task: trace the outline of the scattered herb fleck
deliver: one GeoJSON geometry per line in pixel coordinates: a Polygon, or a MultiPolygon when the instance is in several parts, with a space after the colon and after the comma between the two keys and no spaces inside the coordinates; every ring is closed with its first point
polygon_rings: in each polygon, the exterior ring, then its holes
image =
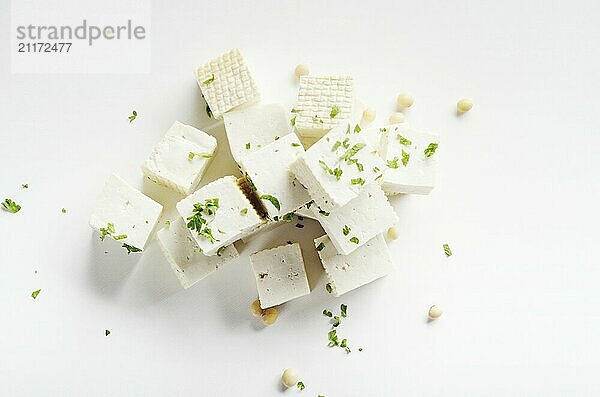
{"type": "Polygon", "coordinates": [[[327,310],[328,309],[324,309],[323,311],[323,315],[327,316],[328,317],[332,317],[332,312],[327,310]]]}
{"type": "Polygon", "coordinates": [[[23,184],[21,185],[23,189],[28,189],[29,185],[26,183],[27,184],[23,184]]]}
{"type": "Polygon", "coordinates": [[[343,317],[347,317],[347,305],[345,304],[341,304],[340,308],[341,310],[341,316],[343,317]]]}
{"type": "Polygon", "coordinates": [[[332,284],[328,283],[326,285],[326,290],[328,293],[332,293],[332,289],[333,290],[331,285],[332,284]]]}
{"type": "Polygon", "coordinates": [[[337,333],[335,329],[328,332],[329,346],[331,347],[340,345],[339,344],[337,333]]]}
{"type": "Polygon", "coordinates": [[[299,143],[293,142],[291,144],[292,147],[300,147],[301,145],[299,143]]]}
{"type": "Polygon", "coordinates": [[[304,390],[305,388],[305,386],[303,382],[301,381],[300,380],[297,384],[298,389],[300,390],[304,390]]]}
{"type": "Polygon", "coordinates": [[[203,81],[203,84],[207,85],[213,83],[215,79],[215,76],[213,72],[211,76],[211,77],[203,81]]]}
{"type": "Polygon", "coordinates": [[[425,156],[429,158],[430,157],[435,153],[438,147],[438,143],[430,143],[426,149],[424,151],[425,156]]]}
{"type": "Polygon", "coordinates": [[[403,148],[402,151],[402,162],[405,167],[406,167],[409,161],[410,156],[403,148]]]}
{"type": "Polygon", "coordinates": [[[67,212],[66,208],[62,208],[61,211],[63,214],[67,212]]]}
{"type": "Polygon", "coordinates": [[[142,250],[134,246],[130,245],[126,243],[125,243],[121,246],[127,250],[127,254],[129,254],[133,252],[135,253],[137,252],[141,252],[142,250]]]}
{"type": "Polygon", "coordinates": [[[260,196],[260,199],[268,200],[269,201],[274,205],[277,210],[280,210],[280,204],[277,198],[271,195],[265,194],[260,196]]]}
{"type": "Polygon", "coordinates": [[[412,141],[404,137],[399,134],[398,134],[396,138],[400,143],[401,144],[408,147],[408,146],[412,145],[412,141]]]}
{"type": "Polygon", "coordinates": [[[251,146],[250,143],[246,143],[245,147],[248,151],[249,150],[251,146]]]}
{"type": "Polygon", "coordinates": [[[333,324],[332,322],[333,327],[338,327],[340,324],[340,320],[339,316],[334,316],[333,319],[333,324]]]}
{"type": "Polygon", "coordinates": [[[133,110],[131,116],[128,116],[128,118],[130,123],[136,119],[138,114],[136,110],[133,110]]]}
{"type": "Polygon", "coordinates": [[[248,212],[248,208],[244,208],[239,212],[243,215],[246,215],[248,212]]]}
{"type": "Polygon", "coordinates": [[[394,169],[400,168],[398,163],[399,159],[396,155],[392,160],[387,160],[386,163],[387,167],[394,169]]]}
{"type": "Polygon", "coordinates": [[[449,257],[452,255],[452,252],[448,244],[443,244],[443,248],[446,256],[449,257]]]}
{"type": "Polygon", "coordinates": [[[335,118],[340,112],[340,108],[336,105],[334,105],[331,110],[330,114],[330,118],[335,118]]]}
{"type": "Polygon", "coordinates": [[[188,155],[188,160],[193,160],[196,156],[207,159],[210,158],[211,158],[215,155],[212,153],[201,153],[189,152],[188,155]]]}
{"type": "Polygon", "coordinates": [[[362,178],[354,178],[352,179],[351,180],[351,184],[356,185],[356,184],[363,185],[365,184],[365,180],[362,178]]]}
{"type": "Polygon", "coordinates": [[[359,244],[359,239],[356,237],[351,237],[349,241],[356,244],[359,244]]]}
{"type": "Polygon", "coordinates": [[[8,198],[7,197],[3,203],[2,201],[2,205],[5,210],[12,213],[16,213],[20,211],[21,207],[20,205],[16,203],[12,200],[8,198]]]}
{"type": "Polygon", "coordinates": [[[316,248],[317,251],[320,251],[324,249],[325,247],[325,245],[322,241],[316,248]]]}
{"type": "Polygon", "coordinates": [[[351,229],[346,225],[345,224],[342,230],[344,235],[346,236],[350,233],[351,229]]]}
{"type": "Polygon", "coordinates": [[[359,133],[361,130],[361,128],[359,124],[356,124],[355,129],[354,127],[354,132],[357,133],[359,133]]]}
{"type": "Polygon", "coordinates": [[[290,120],[291,126],[295,126],[296,120],[296,116],[295,116],[290,120]]]}
{"type": "Polygon", "coordinates": [[[112,332],[110,330],[106,329],[105,332],[105,336],[107,336],[112,332]]]}
{"type": "Polygon", "coordinates": [[[279,140],[280,138],[280,136],[276,135],[274,139],[275,140],[279,140]]]}
{"type": "Polygon", "coordinates": [[[34,291],[31,293],[31,297],[35,300],[41,291],[41,289],[37,289],[39,290],[34,291]]]}

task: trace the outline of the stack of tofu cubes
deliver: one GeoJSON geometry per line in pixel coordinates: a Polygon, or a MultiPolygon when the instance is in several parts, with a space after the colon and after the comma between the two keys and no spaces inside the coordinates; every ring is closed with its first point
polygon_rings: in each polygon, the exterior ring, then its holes
{"type": "MultiPolygon", "coordinates": [[[[301,76],[297,103],[291,111],[279,105],[261,103],[256,84],[239,50],[234,49],[196,69],[196,80],[214,118],[223,121],[231,152],[241,171],[241,177],[224,176],[199,188],[203,176],[217,150],[217,140],[202,130],[175,121],[142,165],[142,171],[149,180],[173,190],[184,197],[175,205],[178,216],[155,233],[160,247],[184,288],[190,287],[239,255],[234,243],[268,228],[276,227],[293,218],[295,214],[311,218],[319,222],[326,234],[314,240],[314,247],[302,247],[296,242],[252,253],[249,258],[255,277],[261,308],[272,307],[310,293],[302,250],[317,250],[333,293],[338,296],[388,274],[393,268],[384,234],[399,220],[386,196],[403,193],[427,194],[433,189],[437,157],[425,150],[439,141],[437,135],[411,130],[404,123],[366,129],[356,118],[356,103],[353,78],[346,76],[301,76]],[[317,140],[306,150],[300,138],[317,140]]],[[[144,251],[162,213],[162,206],[114,175],[106,183],[90,222],[103,241],[106,237],[121,243],[128,253],[144,251]]]]}

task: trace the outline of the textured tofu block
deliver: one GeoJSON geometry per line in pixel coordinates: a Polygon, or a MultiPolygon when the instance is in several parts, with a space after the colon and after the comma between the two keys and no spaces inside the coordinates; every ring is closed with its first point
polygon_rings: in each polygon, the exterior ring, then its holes
{"type": "Polygon", "coordinates": [[[324,269],[331,284],[335,296],[339,296],[345,293],[371,282],[390,273],[393,269],[392,263],[387,245],[382,235],[378,235],[348,255],[343,255],[337,252],[327,235],[318,238],[314,240],[324,269]]]}
{"type": "Polygon", "coordinates": [[[290,300],[311,293],[306,275],[303,259],[299,243],[293,243],[262,251],[250,255],[251,264],[255,274],[260,304],[263,309],[281,304],[290,300]]]}
{"type": "Polygon", "coordinates": [[[152,153],[142,166],[142,170],[149,179],[172,189],[184,195],[188,195],[195,190],[214,156],[217,146],[217,140],[208,134],[191,126],[175,121],[161,141],[157,144],[152,153]]]}
{"type": "Polygon", "coordinates": [[[439,135],[415,131],[405,125],[395,124],[381,128],[385,131],[382,138],[381,153],[387,164],[382,181],[382,186],[387,195],[392,195],[401,193],[416,194],[429,194],[435,186],[435,182],[437,162],[437,153],[429,157],[425,156],[425,150],[430,144],[439,142],[439,135]]]}
{"type": "Polygon", "coordinates": [[[194,193],[176,204],[177,211],[189,226],[189,217],[193,216],[195,208],[198,204],[206,207],[205,203],[218,200],[218,205],[213,214],[209,214],[205,208],[200,214],[202,219],[207,223],[202,224],[200,233],[196,230],[189,231],[204,255],[211,256],[217,254],[220,249],[229,245],[258,228],[263,222],[251,204],[238,186],[236,177],[226,176],[203,186],[194,193]]]}
{"type": "Polygon", "coordinates": [[[368,146],[361,133],[355,133],[353,126],[347,124],[335,128],[313,145],[292,164],[291,170],[299,181],[306,187],[311,197],[322,210],[329,211],[344,205],[357,196],[367,186],[381,177],[384,167],[383,161],[376,151],[368,146]]]}
{"type": "Polygon", "coordinates": [[[240,106],[249,104],[259,100],[259,94],[255,83],[241,54],[238,49],[232,49],[202,66],[197,68],[195,73],[198,84],[204,97],[212,112],[214,118],[221,119],[223,114],[240,106]]]}
{"type": "Polygon", "coordinates": [[[335,126],[348,122],[352,116],[355,99],[353,78],[346,76],[327,76],[323,77],[307,76],[302,76],[300,80],[299,92],[296,108],[295,126],[301,136],[306,137],[320,137],[335,126]]]}
{"type": "Polygon", "coordinates": [[[338,252],[345,255],[349,254],[354,251],[377,235],[385,232],[398,221],[397,216],[380,186],[376,184],[372,184],[367,187],[354,199],[345,205],[328,213],[319,212],[318,208],[311,207],[314,216],[320,223],[338,252]]]}
{"type": "Polygon", "coordinates": [[[148,239],[162,212],[162,205],[156,202],[131,186],[117,175],[111,175],[104,187],[97,201],[96,206],[90,218],[90,226],[101,234],[101,229],[109,229],[108,224],[112,224],[114,231],[111,235],[118,241],[141,250],[145,248],[148,239]]]}
{"type": "Polygon", "coordinates": [[[291,131],[291,127],[288,114],[282,106],[274,104],[260,105],[262,104],[256,104],[248,107],[228,112],[223,115],[225,129],[233,157],[239,163],[244,156],[274,141],[277,136],[281,137],[286,135],[291,131]]]}
{"type": "Polygon", "coordinates": [[[211,256],[206,256],[201,253],[198,246],[192,237],[182,218],[178,218],[157,232],[157,238],[161,249],[167,260],[176,274],[182,286],[187,289],[196,283],[217,270],[224,264],[239,256],[237,251],[233,244],[228,246],[217,255],[211,256]]]}
{"type": "Polygon", "coordinates": [[[290,171],[290,165],[305,151],[296,134],[291,133],[244,157],[240,163],[241,168],[252,181],[257,194],[271,219],[278,220],[284,215],[292,212],[304,205],[311,200],[307,190],[298,182],[290,171]]]}

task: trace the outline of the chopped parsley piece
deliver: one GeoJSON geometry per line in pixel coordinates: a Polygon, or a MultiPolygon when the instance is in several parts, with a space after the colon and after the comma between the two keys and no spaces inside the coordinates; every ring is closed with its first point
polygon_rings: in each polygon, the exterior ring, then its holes
{"type": "Polygon", "coordinates": [[[388,130],[385,128],[380,128],[380,132],[385,132],[388,130]]]}
{"type": "Polygon", "coordinates": [[[329,346],[331,347],[340,345],[339,344],[337,333],[336,330],[332,330],[328,332],[329,346]]]}
{"type": "Polygon", "coordinates": [[[407,153],[403,148],[402,150],[402,164],[406,167],[408,163],[410,157],[409,153],[407,153]]]}
{"type": "Polygon", "coordinates": [[[213,75],[209,78],[203,81],[203,84],[207,85],[213,83],[215,79],[215,77],[214,73],[211,74],[213,75]]]}
{"type": "Polygon", "coordinates": [[[349,241],[356,244],[359,244],[359,239],[356,237],[351,237],[349,241]]]}
{"type": "Polygon", "coordinates": [[[331,311],[329,311],[326,309],[323,310],[323,315],[328,316],[326,317],[331,317],[333,316],[331,311]]]}
{"type": "Polygon", "coordinates": [[[63,214],[67,212],[66,208],[62,208],[61,211],[63,214]]]}
{"type": "Polygon", "coordinates": [[[400,143],[401,144],[408,147],[408,146],[412,145],[412,141],[398,134],[396,138],[400,143]]]}
{"type": "Polygon", "coordinates": [[[291,113],[300,113],[300,110],[293,108],[291,111],[291,113]]]}
{"type": "Polygon", "coordinates": [[[292,147],[300,147],[301,145],[299,143],[293,142],[291,144],[292,147]]]}
{"type": "Polygon", "coordinates": [[[350,233],[351,229],[346,225],[344,225],[343,230],[342,230],[344,235],[348,235],[350,233]]]}
{"type": "Polygon", "coordinates": [[[275,140],[279,140],[280,138],[280,136],[276,135],[274,139],[275,140]]]}
{"type": "Polygon", "coordinates": [[[356,185],[356,184],[363,185],[365,184],[365,180],[362,178],[354,178],[352,179],[351,180],[351,184],[356,185]]]}
{"type": "Polygon", "coordinates": [[[105,336],[107,336],[112,332],[110,330],[106,329],[105,332],[105,336]]]}
{"type": "Polygon", "coordinates": [[[21,185],[23,189],[28,189],[29,185],[26,183],[27,184],[23,184],[21,185]]]}
{"type": "Polygon", "coordinates": [[[323,120],[321,119],[316,115],[312,116],[312,121],[315,122],[323,123],[323,120]]]}
{"type": "Polygon", "coordinates": [[[336,141],[332,147],[331,151],[334,152],[343,144],[339,141],[336,141]]]}
{"type": "Polygon", "coordinates": [[[35,300],[41,291],[41,289],[37,289],[39,290],[34,291],[31,293],[31,297],[35,300]]]}
{"type": "Polygon", "coordinates": [[[127,234],[122,234],[116,235],[116,231],[113,223],[108,223],[106,228],[100,228],[101,235],[100,239],[103,241],[107,235],[113,237],[114,240],[121,240],[127,238],[127,234]]]}
{"type": "Polygon", "coordinates": [[[168,228],[171,224],[170,220],[166,220],[165,223],[165,224],[168,228]]]}
{"type": "MultiPolygon", "coordinates": [[[[281,218],[283,221],[290,222],[293,220],[294,212],[291,212],[286,214],[281,218]]],[[[299,218],[300,220],[300,217],[299,218]]]]}
{"type": "Polygon", "coordinates": [[[326,285],[326,290],[328,293],[332,293],[332,289],[333,290],[331,285],[332,284],[328,283],[326,285]]]}
{"type": "Polygon", "coordinates": [[[251,146],[250,143],[246,143],[245,146],[246,149],[249,150],[251,146]]]}
{"type": "Polygon", "coordinates": [[[221,247],[217,250],[216,254],[218,255],[216,256],[222,256],[222,252],[228,247],[224,246],[222,247],[221,247]]]}
{"type": "Polygon", "coordinates": [[[448,244],[443,244],[443,248],[446,256],[449,257],[452,255],[452,252],[448,244]]]}
{"type": "Polygon", "coordinates": [[[304,225],[299,223],[298,222],[295,226],[298,228],[304,228],[304,225]]]}
{"type": "Polygon", "coordinates": [[[137,252],[141,252],[142,250],[134,246],[130,245],[126,243],[125,243],[121,246],[127,250],[127,254],[129,254],[133,252],[135,253],[137,252]]]}
{"type": "Polygon", "coordinates": [[[347,347],[347,339],[345,338],[343,339],[342,340],[340,344],[340,347],[345,348],[347,347]]]}
{"type": "Polygon", "coordinates": [[[357,159],[351,159],[347,161],[348,166],[349,165],[356,164],[358,171],[360,172],[364,171],[364,166],[360,163],[359,163],[357,159]]]}
{"type": "Polygon", "coordinates": [[[398,163],[399,159],[396,155],[392,160],[387,160],[386,163],[387,167],[394,169],[400,168],[398,163]]]}
{"type": "Polygon", "coordinates": [[[248,208],[242,208],[244,209],[240,210],[240,214],[245,215],[248,213],[248,208]]]}
{"type": "Polygon", "coordinates": [[[268,200],[269,201],[274,205],[277,210],[280,210],[280,204],[277,198],[271,195],[265,194],[260,196],[260,199],[268,200]]]}
{"type": "Polygon", "coordinates": [[[323,215],[324,216],[329,216],[330,214],[330,213],[323,210],[319,208],[319,214],[323,215]]]}
{"type": "Polygon", "coordinates": [[[340,320],[339,316],[334,316],[333,319],[333,324],[332,322],[333,327],[338,327],[340,324],[340,320]]]}
{"type": "Polygon", "coordinates": [[[207,238],[212,243],[216,242],[212,234],[212,230],[206,226],[207,220],[203,216],[204,214],[209,215],[214,215],[219,207],[219,198],[214,198],[212,199],[206,199],[204,204],[199,202],[194,204],[193,214],[187,218],[187,227],[192,230],[195,230],[198,234],[200,236],[207,238]]]}
{"type": "Polygon", "coordinates": [[[131,116],[128,116],[128,118],[130,123],[136,119],[138,114],[136,110],[133,110],[131,116]]]}
{"type": "Polygon", "coordinates": [[[363,350],[363,348],[361,347],[357,350],[360,352],[364,351],[363,350]]]}
{"type": "Polygon", "coordinates": [[[296,120],[296,116],[295,116],[290,120],[291,126],[295,126],[296,120]]]}
{"type": "Polygon", "coordinates": [[[437,148],[438,148],[438,143],[430,143],[426,149],[425,148],[424,153],[426,157],[430,157],[435,153],[437,148]]]}
{"type": "Polygon", "coordinates": [[[215,155],[212,153],[201,153],[189,152],[188,155],[188,160],[190,160],[190,161],[194,159],[194,157],[198,156],[199,157],[209,159],[207,158],[211,158],[215,155]]]}
{"type": "Polygon", "coordinates": [[[374,167],[373,170],[374,173],[376,173],[380,171],[379,167],[374,167]]]}
{"type": "Polygon", "coordinates": [[[329,173],[331,175],[335,176],[336,180],[340,180],[341,177],[343,173],[343,171],[338,167],[332,170],[324,161],[320,160],[319,159],[319,163],[323,169],[329,173]]]}
{"type": "Polygon", "coordinates": [[[279,216],[274,216],[274,221],[277,221],[275,222],[279,221],[279,216]]]}
{"type": "Polygon", "coordinates": [[[120,234],[118,235],[112,235],[113,239],[116,240],[120,240],[128,238],[126,234],[120,234]]]}
{"type": "Polygon", "coordinates": [[[340,112],[340,108],[336,105],[334,105],[331,110],[330,114],[330,118],[335,118],[340,112]]]}
{"type": "Polygon", "coordinates": [[[322,241],[316,248],[317,251],[320,251],[324,249],[325,247],[325,245],[322,241]]]}
{"type": "Polygon", "coordinates": [[[351,127],[349,123],[347,126],[347,129],[345,133],[348,134],[350,133],[350,129],[351,127]]]}
{"type": "Polygon", "coordinates": [[[12,200],[8,198],[7,197],[3,203],[2,201],[2,205],[5,210],[12,213],[16,213],[20,211],[21,207],[20,205],[16,203],[12,200]]]}
{"type": "Polygon", "coordinates": [[[359,133],[361,130],[361,128],[359,124],[356,124],[355,129],[354,127],[354,132],[357,133],[359,133]]]}
{"type": "Polygon", "coordinates": [[[364,143],[357,143],[347,150],[341,158],[342,159],[347,161],[349,160],[355,155],[363,148],[366,146],[364,143]]]}
{"type": "Polygon", "coordinates": [[[345,304],[341,304],[340,308],[341,310],[341,316],[343,317],[347,317],[347,305],[345,304]]]}
{"type": "Polygon", "coordinates": [[[297,384],[298,389],[300,390],[304,390],[305,388],[305,386],[303,382],[301,381],[300,380],[297,384]]]}

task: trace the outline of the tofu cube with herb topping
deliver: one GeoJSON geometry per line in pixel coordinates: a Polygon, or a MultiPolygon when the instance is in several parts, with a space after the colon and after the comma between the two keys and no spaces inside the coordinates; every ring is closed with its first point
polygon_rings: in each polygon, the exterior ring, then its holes
{"type": "Polygon", "coordinates": [[[354,85],[353,78],[348,76],[326,76],[322,77],[312,76],[301,76],[297,104],[294,111],[295,115],[292,122],[302,137],[321,137],[334,127],[349,121],[352,115],[355,100],[354,95],[354,85]]]}
{"type": "Polygon", "coordinates": [[[192,194],[177,203],[175,208],[184,220],[192,236],[203,254],[209,256],[218,254],[219,250],[229,245],[258,228],[264,222],[253,207],[238,185],[237,180],[234,176],[227,176],[216,180],[202,187],[192,194]]]}
{"type": "Polygon", "coordinates": [[[162,252],[176,274],[183,288],[187,289],[196,283],[219,269],[219,267],[239,256],[237,251],[233,244],[225,247],[214,256],[206,256],[200,253],[198,245],[192,237],[182,218],[176,218],[157,232],[157,238],[162,252]]]}
{"type": "Polygon", "coordinates": [[[264,309],[281,304],[298,297],[309,294],[310,290],[305,270],[301,249],[299,243],[293,243],[261,251],[250,255],[250,259],[256,280],[260,304],[261,308],[264,309]]]}
{"type": "Polygon", "coordinates": [[[197,68],[195,72],[197,82],[214,118],[221,119],[224,113],[230,111],[243,105],[247,105],[259,100],[259,94],[256,85],[240,52],[239,49],[233,49],[210,61],[206,64],[197,68]]]}
{"type": "Polygon", "coordinates": [[[142,170],[149,179],[185,195],[192,193],[196,188],[215,154],[217,146],[217,140],[212,136],[191,126],[175,121],[161,141],[157,144],[149,157],[142,166],[142,170]]]}
{"type": "Polygon", "coordinates": [[[299,181],[305,186],[315,203],[321,210],[328,211],[341,207],[356,197],[365,187],[381,178],[384,168],[383,160],[378,154],[365,140],[360,132],[360,127],[346,124],[335,128],[313,145],[292,164],[291,170],[299,181]]]}
{"type": "Polygon", "coordinates": [[[383,236],[379,234],[348,255],[343,255],[336,250],[328,236],[326,235],[314,240],[316,247],[328,280],[332,287],[332,292],[335,296],[339,296],[373,281],[390,273],[393,269],[391,258],[387,245],[383,236]]]}
{"type": "Polygon", "coordinates": [[[304,153],[304,149],[295,133],[291,133],[248,155],[241,160],[240,165],[247,178],[250,178],[259,197],[270,218],[276,221],[286,217],[292,217],[293,212],[310,201],[310,196],[305,188],[298,182],[290,171],[290,166],[300,154],[304,153]]]}
{"type": "Polygon", "coordinates": [[[380,186],[376,184],[370,184],[358,196],[343,206],[330,212],[325,212],[313,206],[311,210],[329,237],[336,250],[341,254],[348,255],[359,248],[377,235],[384,233],[398,221],[397,216],[380,186]]]}
{"type": "Polygon", "coordinates": [[[257,104],[228,112],[223,115],[225,129],[230,148],[234,159],[238,163],[247,155],[286,135],[291,132],[291,127],[288,114],[281,105],[273,104],[257,104]]]}
{"type": "Polygon", "coordinates": [[[111,238],[122,244],[128,253],[141,251],[145,248],[147,241],[161,214],[163,206],[131,186],[119,176],[113,174],[109,178],[102,190],[90,219],[90,226],[101,234],[101,239],[111,238]]]}
{"type": "Polygon", "coordinates": [[[414,131],[405,125],[395,125],[383,126],[384,133],[382,138],[381,155],[386,161],[385,171],[382,180],[382,187],[388,196],[402,193],[413,194],[429,194],[435,186],[437,159],[436,151],[439,141],[439,136],[431,133],[414,131]]]}

